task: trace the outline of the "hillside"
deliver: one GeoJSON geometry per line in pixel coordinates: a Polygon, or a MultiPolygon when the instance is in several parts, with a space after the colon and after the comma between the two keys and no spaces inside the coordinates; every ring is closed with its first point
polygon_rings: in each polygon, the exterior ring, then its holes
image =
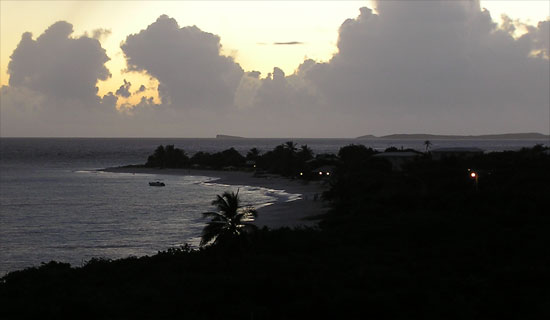
{"type": "Polygon", "coordinates": [[[423,134],[396,134],[386,135],[378,137],[373,135],[366,135],[358,137],[355,139],[366,140],[436,140],[539,140],[548,139],[550,136],[537,133],[507,133],[505,134],[479,135],[445,135],[423,134]]]}

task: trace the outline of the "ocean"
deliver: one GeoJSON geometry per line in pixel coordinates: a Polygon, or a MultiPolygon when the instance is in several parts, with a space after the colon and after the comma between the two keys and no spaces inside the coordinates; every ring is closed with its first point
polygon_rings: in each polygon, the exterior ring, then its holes
{"type": "MultiPolygon", "coordinates": [[[[200,233],[206,222],[200,212],[208,211],[216,194],[238,188],[212,183],[214,177],[192,176],[165,176],[101,172],[97,169],[132,164],[142,164],[159,144],[172,144],[191,155],[198,151],[216,152],[232,147],[244,154],[254,146],[264,152],[291,139],[247,139],[239,140],[183,138],[179,139],[149,138],[0,138],[0,276],[7,272],[38,265],[53,260],[67,262],[78,267],[93,257],[114,258],[151,255],[161,250],[187,243],[196,246],[200,240],[200,233]],[[148,187],[148,181],[163,180],[167,186],[163,188],[148,187]]],[[[362,141],[354,139],[292,139],[299,145],[307,144],[315,153],[337,153],[340,147],[351,144],[362,144],[380,150],[390,147],[424,149],[423,141],[413,140],[400,141],[392,140],[362,141]]],[[[478,147],[488,151],[514,150],[548,142],[535,140],[434,140],[432,148],[445,147],[478,147]]],[[[240,185],[240,194],[247,205],[260,206],[296,197],[281,190],[274,190],[240,185]]]]}

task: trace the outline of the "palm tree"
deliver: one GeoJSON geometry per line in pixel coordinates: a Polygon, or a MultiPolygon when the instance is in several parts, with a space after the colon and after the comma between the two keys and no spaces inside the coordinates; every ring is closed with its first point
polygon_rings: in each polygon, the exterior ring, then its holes
{"type": "Polygon", "coordinates": [[[240,205],[240,200],[237,189],[237,193],[231,192],[224,192],[221,196],[217,194],[217,198],[211,203],[218,208],[218,212],[207,212],[203,213],[203,217],[212,217],[212,219],[205,227],[202,232],[201,247],[213,241],[215,245],[221,241],[230,241],[248,232],[256,230],[258,228],[251,223],[257,216],[256,210],[251,207],[244,207],[240,205]]]}
{"type": "Polygon", "coordinates": [[[287,141],[283,146],[290,154],[294,154],[296,152],[297,148],[297,143],[295,143],[292,141],[287,141]]]}
{"type": "Polygon", "coordinates": [[[307,161],[313,158],[313,150],[306,145],[302,145],[300,150],[298,153],[298,157],[303,161],[307,161]]]}
{"type": "Polygon", "coordinates": [[[429,152],[429,150],[432,144],[431,141],[427,140],[425,142],[424,140],[425,149],[426,147],[426,152],[429,152]]]}

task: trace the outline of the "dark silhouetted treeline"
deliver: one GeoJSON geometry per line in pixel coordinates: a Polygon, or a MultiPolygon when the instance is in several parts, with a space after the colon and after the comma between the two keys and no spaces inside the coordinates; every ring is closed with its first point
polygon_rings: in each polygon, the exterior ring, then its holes
{"type": "Polygon", "coordinates": [[[165,147],[161,145],[157,147],[153,154],[149,156],[145,165],[147,167],[172,168],[181,168],[188,167],[190,163],[190,159],[182,149],[176,148],[172,145],[168,145],[165,147]]]}
{"type": "Polygon", "coordinates": [[[197,152],[190,159],[183,150],[170,145],[157,147],[154,153],[148,157],[145,167],[158,168],[192,168],[215,169],[250,170],[263,171],[289,177],[300,177],[304,179],[313,178],[317,178],[311,174],[311,170],[321,165],[330,164],[335,161],[329,161],[328,155],[323,154],[315,156],[314,152],[306,145],[302,145],[299,149],[294,142],[290,141],[273,148],[274,149],[263,154],[257,148],[253,148],[244,156],[233,148],[214,153],[202,152],[197,152]]]}
{"type": "MultiPolygon", "coordinates": [[[[428,154],[408,163],[401,171],[392,170],[390,163],[374,156],[374,150],[360,146],[347,146],[340,150],[326,196],[332,208],[320,224],[320,229],[276,230],[263,229],[251,235],[237,247],[222,243],[197,250],[186,247],[169,249],[150,257],[111,260],[93,259],[80,269],[56,262],[7,274],[0,282],[0,318],[136,318],[241,319],[309,319],[313,318],[386,319],[547,319],[550,315],[550,243],[548,199],[550,192],[550,155],[540,146],[519,151],[483,154],[468,158],[451,157],[435,162],[428,154]],[[478,184],[471,176],[471,172],[477,172],[478,184]]],[[[288,145],[272,151],[280,156],[286,153],[288,162],[294,161],[288,145]]]]}

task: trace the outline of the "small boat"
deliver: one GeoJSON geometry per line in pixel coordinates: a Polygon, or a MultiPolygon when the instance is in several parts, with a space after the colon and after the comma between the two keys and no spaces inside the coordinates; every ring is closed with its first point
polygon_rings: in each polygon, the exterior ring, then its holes
{"type": "Polygon", "coordinates": [[[165,183],[158,181],[154,182],[149,182],[149,186],[164,187],[165,185],[165,183]]]}

